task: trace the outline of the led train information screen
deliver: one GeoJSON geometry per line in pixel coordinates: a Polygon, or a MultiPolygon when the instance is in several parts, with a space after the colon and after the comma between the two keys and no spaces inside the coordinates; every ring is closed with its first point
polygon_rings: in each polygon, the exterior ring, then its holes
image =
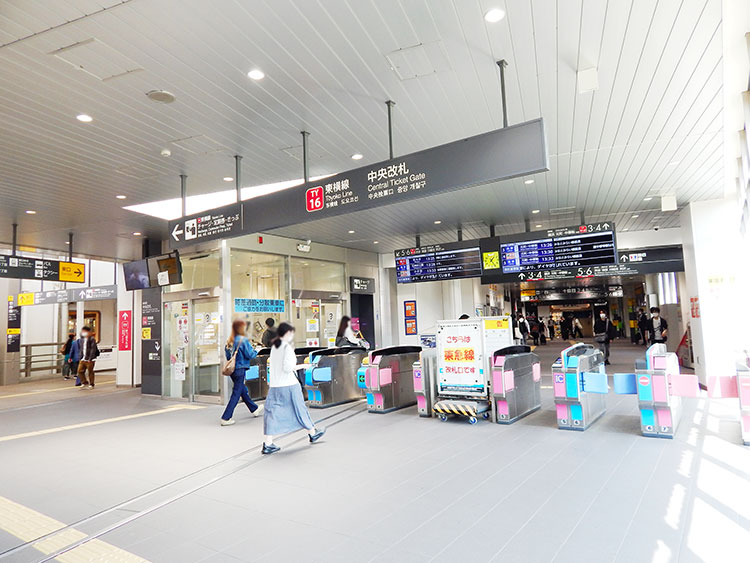
{"type": "Polygon", "coordinates": [[[483,275],[488,276],[501,277],[507,280],[546,279],[561,271],[572,271],[576,277],[585,277],[587,272],[596,267],[617,264],[618,260],[615,237],[614,225],[607,222],[546,230],[540,233],[531,233],[512,239],[485,239],[481,240],[484,270],[483,275]]]}
{"type": "Polygon", "coordinates": [[[465,243],[461,242],[399,250],[395,251],[395,258],[398,283],[408,283],[469,278],[481,276],[481,252],[476,240],[472,242],[473,246],[469,246],[465,243]]]}

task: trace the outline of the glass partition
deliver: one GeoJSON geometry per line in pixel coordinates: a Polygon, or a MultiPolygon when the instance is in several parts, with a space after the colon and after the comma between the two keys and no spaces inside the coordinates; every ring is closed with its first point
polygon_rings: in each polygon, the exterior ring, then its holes
{"type": "Polygon", "coordinates": [[[166,293],[197,289],[211,288],[220,286],[220,259],[218,251],[213,251],[208,253],[191,256],[185,256],[181,257],[181,261],[183,270],[183,283],[164,287],[166,293]]]}
{"type": "Polygon", "coordinates": [[[295,339],[295,347],[314,346],[328,347],[334,345],[339,321],[345,309],[343,299],[346,289],[344,264],[317,260],[293,257],[289,260],[292,283],[292,292],[295,298],[292,302],[292,321],[296,328],[295,339]]]}

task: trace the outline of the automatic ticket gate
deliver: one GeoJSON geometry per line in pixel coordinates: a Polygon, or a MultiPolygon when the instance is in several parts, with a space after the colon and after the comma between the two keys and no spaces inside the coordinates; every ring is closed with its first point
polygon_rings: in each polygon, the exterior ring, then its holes
{"type": "Polygon", "coordinates": [[[413,369],[414,362],[418,360],[421,346],[395,346],[370,352],[369,357],[365,358],[357,373],[357,383],[359,388],[366,390],[367,411],[377,413],[385,413],[412,405],[417,402],[414,388],[413,369]]]}
{"type": "Polygon", "coordinates": [[[435,376],[437,369],[437,351],[433,348],[428,348],[422,350],[417,361],[413,363],[412,368],[413,386],[416,398],[417,406],[417,411],[420,417],[432,417],[435,398],[435,376]]]}
{"type": "Polygon", "coordinates": [[[270,355],[271,348],[262,348],[258,353],[256,357],[250,361],[250,366],[246,372],[245,377],[245,384],[252,399],[256,400],[265,399],[268,392],[268,362],[270,355]]]}
{"type": "Polygon", "coordinates": [[[362,398],[362,392],[357,384],[357,372],[367,354],[366,349],[359,347],[340,347],[316,350],[309,354],[309,366],[304,370],[305,376],[305,387],[310,408],[324,408],[362,398]]]}
{"type": "Polygon", "coordinates": [[[680,374],[679,360],[676,354],[668,352],[665,344],[655,344],[647,349],[645,359],[636,360],[635,373],[614,374],[614,392],[620,394],[638,394],[638,404],[640,410],[642,435],[650,437],[673,438],[681,417],[682,410],[681,397],[697,397],[699,392],[698,380],[697,376],[680,374]]]}
{"type": "Polygon", "coordinates": [[[553,371],[553,383],[558,429],[583,431],[604,414],[606,407],[606,400],[605,396],[608,392],[607,378],[603,354],[591,345],[579,343],[563,350],[561,357],[561,366],[553,371]]]}
{"type": "Polygon", "coordinates": [[[743,445],[750,446],[750,367],[745,363],[737,363],[737,374],[728,376],[713,376],[707,378],[707,382],[708,396],[714,398],[738,398],[740,410],[740,426],[743,445]]]}
{"type": "Polygon", "coordinates": [[[495,422],[502,424],[509,424],[541,408],[541,368],[538,356],[531,352],[531,348],[527,346],[509,346],[494,352],[492,374],[492,406],[495,422]]]}

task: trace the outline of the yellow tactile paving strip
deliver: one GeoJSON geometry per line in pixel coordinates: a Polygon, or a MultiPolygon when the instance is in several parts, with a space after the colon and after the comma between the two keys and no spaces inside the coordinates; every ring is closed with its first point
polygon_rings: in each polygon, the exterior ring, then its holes
{"type": "MultiPolygon", "coordinates": [[[[50,534],[65,527],[65,524],[6,498],[0,496],[0,529],[18,538],[25,543],[45,535],[50,534]]],[[[58,556],[56,560],[65,563],[100,562],[127,563],[142,562],[149,563],[145,559],[98,539],[93,539],[58,556]]],[[[87,537],[85,533],[72,529],[67,529],[31,545],[45,556],[51,554],[87,537]]]]}
{"type": "Polygon", "coordinates": [[[191,410],[204,408],[197,405],[178,405],[156,410],[140,413],[109,418],[74,424],[33,431],[5,436],[0,436],[0,442],[4,442],[14,440],[49,434],[82,428],[134,419],[184,410],[191,410]]]}

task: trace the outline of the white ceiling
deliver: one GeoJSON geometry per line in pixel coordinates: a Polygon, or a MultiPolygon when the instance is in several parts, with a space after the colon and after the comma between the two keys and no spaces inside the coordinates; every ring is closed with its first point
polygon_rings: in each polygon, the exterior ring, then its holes
{"type": "Polygon", "coordinates": [[[124,210],[120,207],[179,196],[179,173],[187,174],[189,195],[227,189],[221,177],[234,175],[233,154],[243,154],[243,186],[300,178],[300,130],[311,131],[311,175],[337,172],[388,158],[385,99],[396,100],[394,142],[397,155],[412,152],[503,126],[496,59],[506,58],[509,122],[545,117],[552,169],[527,186],[519,179],[431,198],[389,213],[355,215],[279,230],[279,234],[383,251],[412,244],[415,231],[438,240],[451,240],[458,224],[463,224],[465,238],[487,235],[487,224],[498,223],[498,233],[519,231],[533,208],[532,225],[576,223],[582,211],[588,220],[605,218],[632,230],[679,225],[677,213],[658,213],[659,198],[644,202],[645,196],[675,193],[680,207],[691,201],[722,196],[721,0],[223,0],[215,3],[201,0],[1,0],[0,11],[0,242],[10,241],[11,222],[18,221],[21,243],[63,249],[68,230],[76,233],[76,250],[104,256],[136,257],[141,248],[133,230],[166,238],[165,222],[124,210]],[[598,68],[599,90],[578,94],[576,69],[598,68]],[[176,94],[177,101],[167,106],[148,101],[145,92],[162,88],[176,94]],[[498,5],[507,10],[505,19],[493,25],[483,21],[484,10],[498,5]],[[573,207],[575,212],[553,221],[550,209],[573,207]],[[256,66],[267,76],[256,83],[245,75],[256,66]],[[81,124],[74,117],[81,112],[94,116],[93,124],[81,124]],[[348,157],[358,151],[365,157],[356,164],[348,157]],[[72,66],[78,60],[84,61],[88,73],[72,66]],[[171,159],[159,156],[163,147],[172,150],[171,159]],[[82,46],[50,53],[95,38],[82,46]]]}

